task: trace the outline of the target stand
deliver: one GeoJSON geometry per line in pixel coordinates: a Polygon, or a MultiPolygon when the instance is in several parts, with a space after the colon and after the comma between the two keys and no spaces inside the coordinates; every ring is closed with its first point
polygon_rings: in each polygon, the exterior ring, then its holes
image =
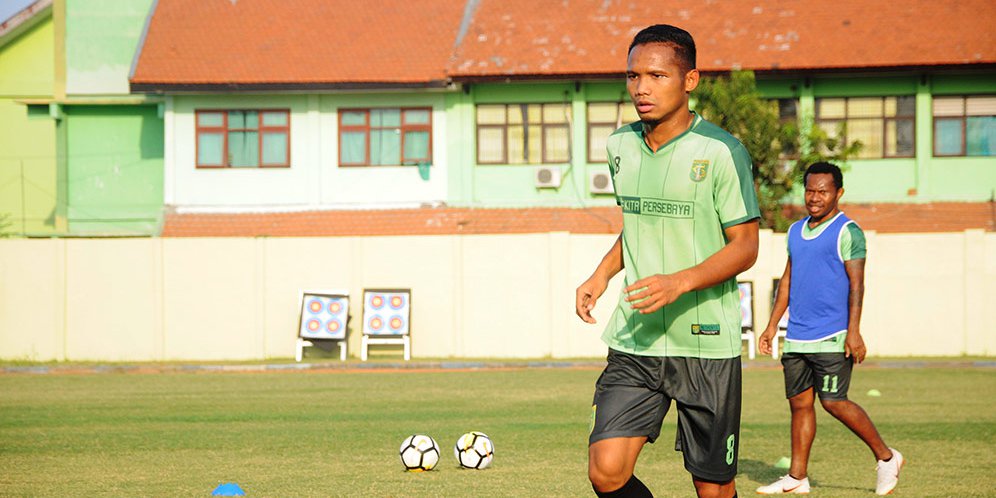
{"type": "Polygon", "coordinates": [[[409,361],[411,356],[410,320],[411,307],[411,289],[363,289],[363,334],[361,342],[361,361],[367,361],[370,345],[401,345],[403,349],[403,356],[405,361],[409,361]]]}
{"type": "Polygon", "coordinates": [[[347,328],[349,305],[349,299],[347,293],[340,291],[301,291],[301,307],[295,358],[298,363],[303,360],[304,347],[312,347],[321,341],[333,341],[338,344],[340,352],[340,360],[345,361],[347,354],[346,332],[347,328]]]}

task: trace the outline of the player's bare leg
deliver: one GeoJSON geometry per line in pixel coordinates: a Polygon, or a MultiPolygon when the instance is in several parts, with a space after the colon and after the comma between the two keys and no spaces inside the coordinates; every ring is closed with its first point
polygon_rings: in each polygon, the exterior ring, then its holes
{"type": "Polygon", "coordinates": [[[789,399],[791,414],[791,463],[789,475],[794,478],[801,480],[807,477],[809,457],[816,433],[816,418],[814,406],[814,390],[811,388],[789,399]]]}
{"type": "Polygon", "coordinates": [[[736,487],[735,480],[731,480],[725,483],[717,483],[712,481],[700,480],[693,477],[693,482],[695,486],[698,498],[731,498],[736,496],[736,487]]]}
{"type": "Polygon", "coordinates": [[[589,478],[595,491],[599,493],[608,493],[619,489],[628,483],[633,474],[637,459],[647,439],[646,437],[620,437],[601,440],[589,445],[589,466],[588,470],[589,478]]]}
{"type": "Polygon", "coordinates": [[[857,404],[849,400],[820,400],[825,410],[850,429],[856,435],[872,450],[877,460],[889,460],[892,456],[892,452],[884,442],[867,413],[857,404]]]}

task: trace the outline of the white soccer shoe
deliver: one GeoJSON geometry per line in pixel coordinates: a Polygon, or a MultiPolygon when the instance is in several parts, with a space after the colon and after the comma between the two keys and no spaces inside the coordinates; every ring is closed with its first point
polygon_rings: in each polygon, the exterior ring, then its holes
{"type": "Polygon", "coordinates": [[[887,495],[891,493],[897,485],[900,471],[904,463],[904,458],[897,450],[890,448],[893,455],[889,461],[885,461],[879,460],[876,467],[877,473],[877,478],[876,495],[887,495]]]}
{"type": "Polygon", "coordinates": [[[763,495],[784,494],[809,494],[810,490],[810,485],[808,477],[801,480],[796,479],[789,475],[785,475],[778,480],[771,484],[757,488],[756,492],[763,495]]]}

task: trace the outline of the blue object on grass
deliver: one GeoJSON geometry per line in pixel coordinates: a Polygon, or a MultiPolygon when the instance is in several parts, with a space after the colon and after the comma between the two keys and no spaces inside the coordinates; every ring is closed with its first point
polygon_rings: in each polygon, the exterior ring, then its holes
{"type": "Polygon", "coordinates": [[[241,489],[239,485],[235,483],[225,483],[220,485],[212,492],[212,496],[245,496],[245,492],[241,489]]]}

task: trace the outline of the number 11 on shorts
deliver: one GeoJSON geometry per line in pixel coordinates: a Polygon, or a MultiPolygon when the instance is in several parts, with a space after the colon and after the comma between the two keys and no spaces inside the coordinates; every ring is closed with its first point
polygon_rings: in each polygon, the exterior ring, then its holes
{"type": "Polygon", "coordinates": [[[825,392],[838,393],[838,375],[823,375],[823,382],[822,391],[825,392]]]}

